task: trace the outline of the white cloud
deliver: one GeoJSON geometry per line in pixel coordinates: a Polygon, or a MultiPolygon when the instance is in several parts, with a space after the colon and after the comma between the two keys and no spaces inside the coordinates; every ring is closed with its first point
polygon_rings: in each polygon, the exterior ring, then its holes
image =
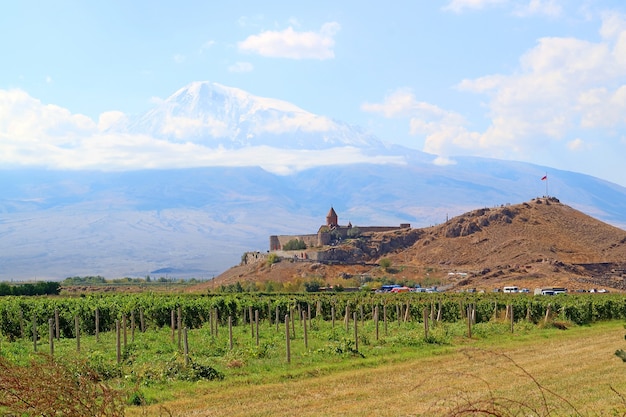
{"type": "Polygon", "coordinates": [[[625,151],[617,133],[626,127],[626,20],[622,14],[605,13],[600,31],[602,39],[595,42],[573,38],[559,37],[543,38],[519,59],[519,67],[508,74],[495,74],[461,81],[457,86],[459,90],[487,95],[485,106],[490,124],[481,132],[469,130],[463,117],[432,104],[418,101],[409,91],[400,90],[386,97],[382,103],[361,105],[364,111],[377,112],[387,117],[409,117],[410,133],[424,137],[424,150],[444,157],[457,154],[471,154],[498,158],[531,159],[538,149],[562,149],[562,157],[571,152],[595,148],[593,142],[603,141],[617,153],[625,151]],[[594,138],[588,142],[582,142],[581,134],[594,138]]]}
{"type": "Polygon", "coordinates": [[[461,13],[467,10],[480,10],[495,6],[506,7],[514,16],[523,17],[527,17],[541,15],[552,17],[557,17],[561,15],[563,11],[562,0],[452,0],[442,9],[456,13],[461,13]]]}
{"type": "MultiPolygon", "coordinates": [[[[57,106],[44,104],[20,90],[0,90],[0,167],[27,166],[44,167],[54,169],[77,169],[118,170],[157,168],[182,168],[206,166],[260,166],[269,171],[280,174],[285,174],[321,165],[335,165],[357,163],[392,164],[404,164],[404,158],[395,156],[364,155],[359,149],[347,146],[321,150],[307,150],[279,149],[267,146],[259,146],[228,150],[221,147],[210,147],[186,141],[174,142],[145,135],[128,133],[120,127],[125,125],[126,115],[116,111],[101,113],[97,124],[86,116],[71,113],[66,109],[57,106]]],[[[175,136],[183,138],[208,128],[218,133],[224,127],[216,122],[212,125],[210,119],[202,120],[179,118],[165,120],[164,128],[175,136]]],[[[322,129],[325,123],[330,123],[329,119],[311,117],[304,129],[322,129]]],[[[275,127],[265,126],[269,131],[284,122],[289,128],[292,120],[279,120],[275,127]]]]}
{"type": "Polygon", "coordinates": [[[409,117],[410,133],[414,135],[421,135],[425,136],[424,152],[434,153],[442,157],[435,162],[439,164],[449,164],[450,160],[444,156],[460,152],[465,153],[469,149],[480,147],[480,137],[478,133],[468,131],[465,126],[467,121],[457,113],[445,110],[433,104],[417,101],[413,93],[405,89],[401,89],[385,97],[384,102],[379,104],[365,103],[360,108],[368,112],[379,113],[388,118],[409,117]]]}
{"type": "Polygon", "coordinates": [[[553,17],[557,17],[561,15],[563,11],[563,8],[558,0],[530,0],[530,2],[526,4],[517,5],[514,10],[514,14],[520,17],[524,17],[536,15],[543,15],[553,17]]]}
{"type": "Polygon", "coordinates": [[[100,114],[97,127],[99,131],[103,132],[113,130],[123,130],[123,127],[128,123],[128,118],[123,112],[115,111],[103,112],[105,113],[100,114]]]}
{"type": "Polygon", "coordinates": [[[477,10],[485,8],[494,5],[498,5],[507,3],[507,0],[451,0],[449,4],[443,8],[446,10],[451,11],[456,13],[460,13],[468,9],[472,9],[477,10]]]}
{"type": "Polygon", "coordinates": [[[247,62],[238,62],[228,67],[229,72],[239,73],[243,73],[250,72],[254,70],[254,66],[251,63],[247,62]]]}
{"type": "Polygon", "coordinates": [[[176,54],[171,58],[173,59],[175,63],[180,64],[184,62],[186,60],[186,56],[181,54],[176,54]]]}
{"type": "Polygon", "coordinates": [[[282,31],[266,31],[256,35],[252,35],[237,44],[240,51],[254,53],[264,56],[269,57],[296,59],[317,59],[322,60],[334,58],[334,53],[333,49],[335,44],[334,37],[340,28],[339,24],[335,22],[324,23],[319,32],[297,32],[291,26],[282,31]]]}
{"type": "Polygon", "coordinates": [[[575,151],[582,150],[585,146],[585,144],[583,140],[579,138],[577,138],[573,140],[568,142],[567,145],[568,149],[575,151]]]}

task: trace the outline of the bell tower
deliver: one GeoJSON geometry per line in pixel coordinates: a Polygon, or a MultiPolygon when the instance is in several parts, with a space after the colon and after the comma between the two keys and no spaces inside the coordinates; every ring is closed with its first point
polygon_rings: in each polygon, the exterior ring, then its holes
{"type": "Polygon", "coordinates": [[[328,227],[333,228],[338,226],[338,217],[332,206],[331,206],[330,210],[327,215],[326,218],[326,224],[328,227]]]}

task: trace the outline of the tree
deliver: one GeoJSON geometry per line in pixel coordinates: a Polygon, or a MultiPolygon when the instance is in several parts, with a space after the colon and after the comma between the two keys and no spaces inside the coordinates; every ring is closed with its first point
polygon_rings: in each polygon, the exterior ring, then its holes
{"type": "Polygon", "coordinates": [[[289,251],[290,250],[303,250],[307,248],[307,246],[303,240],[304,239],[292,239],[286,243],[283,247],[283,250],[289,251]]]}
{"type": "Polygon", "coordinates": [[[391,267],[392,263],[392,261],[388,258],[381,258],[379,262],[379,266],[385,271],[386,271],[391,267]]]}
{"type": "Polygon", "coordinates": [[[321,286],[321,282],[317,280],[312,280],[304,283],[304,287],[306,292],[318,292],[321,286]]]}

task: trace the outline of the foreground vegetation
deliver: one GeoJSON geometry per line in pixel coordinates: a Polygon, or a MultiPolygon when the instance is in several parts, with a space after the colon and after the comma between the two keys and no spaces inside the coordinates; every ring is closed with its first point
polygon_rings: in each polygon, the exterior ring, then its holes
{"type": "MultiPolygon", "coordinates": [[[[90,393],[111,410],[100,415],[119,415],[119,404],[127,404],[127,414],[182,415],[189,408],[212,409],[205,415],[292,415],[286,410],[299,409],[298,415],[343,414],[325,396],[339,400],[340,393],[355,401],[343,415],[372,415],[355,411],[357,400],[374,402],[377,415],[417,414],[437,410],[437,415],[461,413],[463,406],[483,406],[547,416],[554,409],[570,411],[550,415],[595,415],[621,409],[619,393],[626,392],[621,363],[612,353],[624,345],[621,324],[604,320],[626,318],[626,301],[619,295],[536,297],[519,295],[363,294],[296,294],[280,296],[197,296],[142,294],[68,298],[58,297],[35,298],[7,297],[0,299],[1,359],[5,368],[26,370],[43,370],[52,362],[80,377],[77,383],[95,382],[90,393]],[[587,369],[602,362],[602,372],[615,375],[602,387],[595,383],[581,401],[564,387],[564,383],[542,369],[562,375],[568,365],[562,358],[571,354],[591,363],[571,365],[587,369]],[[522,381],[514,390],[500,387],[501,373],[507,370],[522,381]],[[301,398],[300,402],[278,404],[297,395],[291,390],[320,391],[301,398]],[[402,411],[387,404],[391,396],[408,408],[405,396],[412,399],[415,405],[402,411]],[[471,385],[456,383],[445,374],[470,377],[471,385]],[[383,384],[379,396],[365,388],[376,380],[383,384]],[[255,403],[268,393],[273,409],[255,403]],[[530,349],[526,362],[520,362],[517,352],[530,349]],[[611,396],[608,407],[596,408],[599,403],[611,396]],[[531,405],[526,400],[515,405],[514,400],[534,398],[531,405]],[[37,343],[31,338],[36,329],[37,343]]],[[[2,386],[0,398],[6,400],[7,386],[2,386]]],[[[582,387],[580,380],[571,386],[582,387]]]]}

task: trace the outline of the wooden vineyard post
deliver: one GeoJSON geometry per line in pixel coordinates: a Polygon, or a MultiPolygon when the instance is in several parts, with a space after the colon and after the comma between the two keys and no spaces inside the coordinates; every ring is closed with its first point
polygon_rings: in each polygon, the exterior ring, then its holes
{"type": "Polygon", "coordinates": [[[115,322],[116,334],[116,352],[117,364],[121,364],[121,351],[120,322],[117,318],[115,322]]]}
{"type": "Polygon", "coordinates": [[[229,315],[228,317],[229,335],[229,349],[232,350],[233,348],[233,337],[232,320],[232,316],[229,315]]]}
{"type": "Polygon", "coordinates": [[[333,305],[331,308],[331,313],[332,327],[334,330],[335,324],[335,308],[333,305]]]}
{"type": "Polygon", "coordinates": [[[19,317],[20,331],[20,336],[23,340],[24,336],[24,322],[23,311],[24,310],[20,309],[19,317]]]}
{"type": "Polygon", "coordinates": [[[511,333],[514,333],[514,313],[513,304],[511,304],[510,307],[510,325],[511,333]]]}
{"type": "Polygon", "coordinates": [[[355,312],[353,313],[354,329],[355,346],[355,350],[358,351],[358,328],[357,313],[355,312]]]}
{"type": "Polygon", "coordinates": [[[215,338],[219,337],[218,336],[219,330],[218,332],[219,322],[219,317],[218,308],[214,308],[213,311],[214,312],[213,317],[215,324],[215,338]]]}
{"type": "Polygon", "coordinates": [[[407,306],[404,319],[404,322],[408,322],[410,319],[410,304],[411,303],[407,302],[407,306]]]}
{"type": "Polygon", "coordinates": [[[255,310],[255,331],[256,341],[256,345],[259,346],[259,311],[257,310],[255,310]]]}
{"type": "Polygon", "coordinates": [[[267,317],[270,328],[272,324],[271,306],[271,301],[268,301],[268,305],[267,317]]]}
{"type": "Polygon", "coordinates": [[[123,348],[126,349],[127,345],[127,319],[125,315],[123,315],[122,320],[123,338],[123,348]]]}
{"type": "Polygon", "coordinates": [[[434,310],[435,312],[434,304],[435,303],[431,301],[430,308],[430,314],[429,319],[434,322],[435,320],[435,315],[434,310]]]}
{"type": "Polygon", "coordinates": [[[145,321],[143,308],[139,310],[140,320],[140,329],[141,333],[144,333],[146,329],[145,325],[145,321]]]}
{"type": "Polygon", "coordinates": [[[549,305],[547,306],[544,320],[544,323],[547,323],[549,319],[551,312],[551,304],[547,304],[549,305]]]}
{"type": "Polygon", "coordinates": [[[396,317],[398,325],[400,325],[401,318],[400,305],[398,304],[396,304],[396,317]]]}
{"type": "Polygon", "coordinates": [[[307,304],[307,316],[309,328],[311,327],[311,315],[312,317],[311,310],[311,305],[309,304],[307,304]]]}
{"type": "Polygon", "coordinates": [[[170,317],[171,335],[171,342],[174,343],[175,339],[175,330],[176,326],[175,321],[175,311],[172,309],[170,313],[170,317]]]}
{"type": "Polygon", "coordinates": [[[384,331],[386,337],[387,335],[388,330],[387,323],[387,307],[385,303],[383,306],[383,315],[384,331]]]}
{"type": "Polygon", "coordinates": [[[279,307],[280,306],[276,305],[275,310],[275,319],[276,329],[277,333],[279,329],[279,322],[280,324],[279,315],[279,307]]]}
{"type": "Polygon", "coordinates": [[[360,304],[360,317],[361,327],[363,327],[364,321],[364,311],[363,304],[360,304]]]}
{"type": "Polygon", "coordinates": [[[135,321],[134,310],[132,310],[131,313],[131,342],[135,343],[134,342],[135,330],[135,321]]]}
{"type": "Polygon", "coordinates": [[[493,320],[495,321],[497,318],[497,314],[498,310],[497,301],[494,301],[494,307],[493,320]]]}
{"type": "Polygon", "coordinates": [[[33,314],[32,319],[32,336],[34,348],[34,352],[37,352],[37,325],[36,318],[35,314],[33,314]]]}
{"type": "Polygon", "coordinates": [[[380,340],[379,339],[379,307],[377,304],[374,309],[374,312],[375,330],[376,341],[380,340]]]}
{"type": "Polygon", "coordinates": [[[187,327],[185,327],[183,333],[184,354],[185,360],[185,366],[189,366],[189,354],[188,335],[188,331],[187,327]]]}
{"type": "Polygon", "coordinates": [[[425,307],[423,310],[423,318],[425,335],[425,339],[428,339],[429,333],[429,326],[428,319],[429,321],[428,313],[428,309],[425,307]]]}
{"type": "Polygon", "coordinates": [[[49,339],[50,355],[54,357],[54,319],[50,318],[48,322],[49,326],[49,339]]]}
{"type": "Polygon", "coordinates": [[[290,337],[290,328],[289,330],[290,324],[290,317],[288,313],[286,316],[285,314],[285,325],[286,345],[286,355],[287,363],[291,363],[290,337]]]}
{"type": "Polygon", "coordinates": [[[251,306],[249,307],[248,308],[248,317],[250,320],[250,335],[254,340],[254,321],[252,313],[252,306],[251,306]]]}
{"type": "Polygon", "coordinates": [[[96,342],[99,342],[99,310],[100,309],[96,308],[95,313],[95,330],[96,342]]]}
{"type": "Polygon", "coordinates": [[[468,334],[468,338],[472,338],[472,310],[470,305],[468,305],[467,310],[467,316],[468,334]]]}
{"type": "Polygon", "coordinates": [[[293,338],[295,339],[296,335],[295,326],[295,315],[293,309],[291,309],[291,315],[290,313],[291,323],[291,333],[293,338]]]}
{"type": "Polygon", "coordinates": [[[436,320],[437,322],[441,322],[442,318],[442,302],[440,298],[438,304],[437,318],[436,320]]]}
{"type": "Polygon", "coordinates": [[[307,322],[307,313],[305,312],[303,312],[304,316],[303,325],[303,333],[304,339],[305,349],[308,349],[308,341],[307,322]]]}
{"type": "Polygon", "coordinates": [[[178,342],[178,346],[179,352],[182,348],[182,308],[180,305],[177,310],[177,326],[178,342]]]}
{"type": "Polygon", "coordinates": [[[55,318],[55,336],[57,341],[60,340],[60,323],[59,312],[58,308],[55,308],[54,314],[55,318]]]}
{"type": "Polygon", "coordinates": [[[77,352],[80,353],[80,326],[79,317],[76,315],[74,318],[75,324],[76,344],[77,352]]]}
{"type": "Polygon", "coordinates": [[[349,321],[350,316],[349,312],[350,314],[349,304],[346,305],[344,321],[345,323],[345,328],[347,334],[349,331],[349,325],[350,319],[349,321]]]}

